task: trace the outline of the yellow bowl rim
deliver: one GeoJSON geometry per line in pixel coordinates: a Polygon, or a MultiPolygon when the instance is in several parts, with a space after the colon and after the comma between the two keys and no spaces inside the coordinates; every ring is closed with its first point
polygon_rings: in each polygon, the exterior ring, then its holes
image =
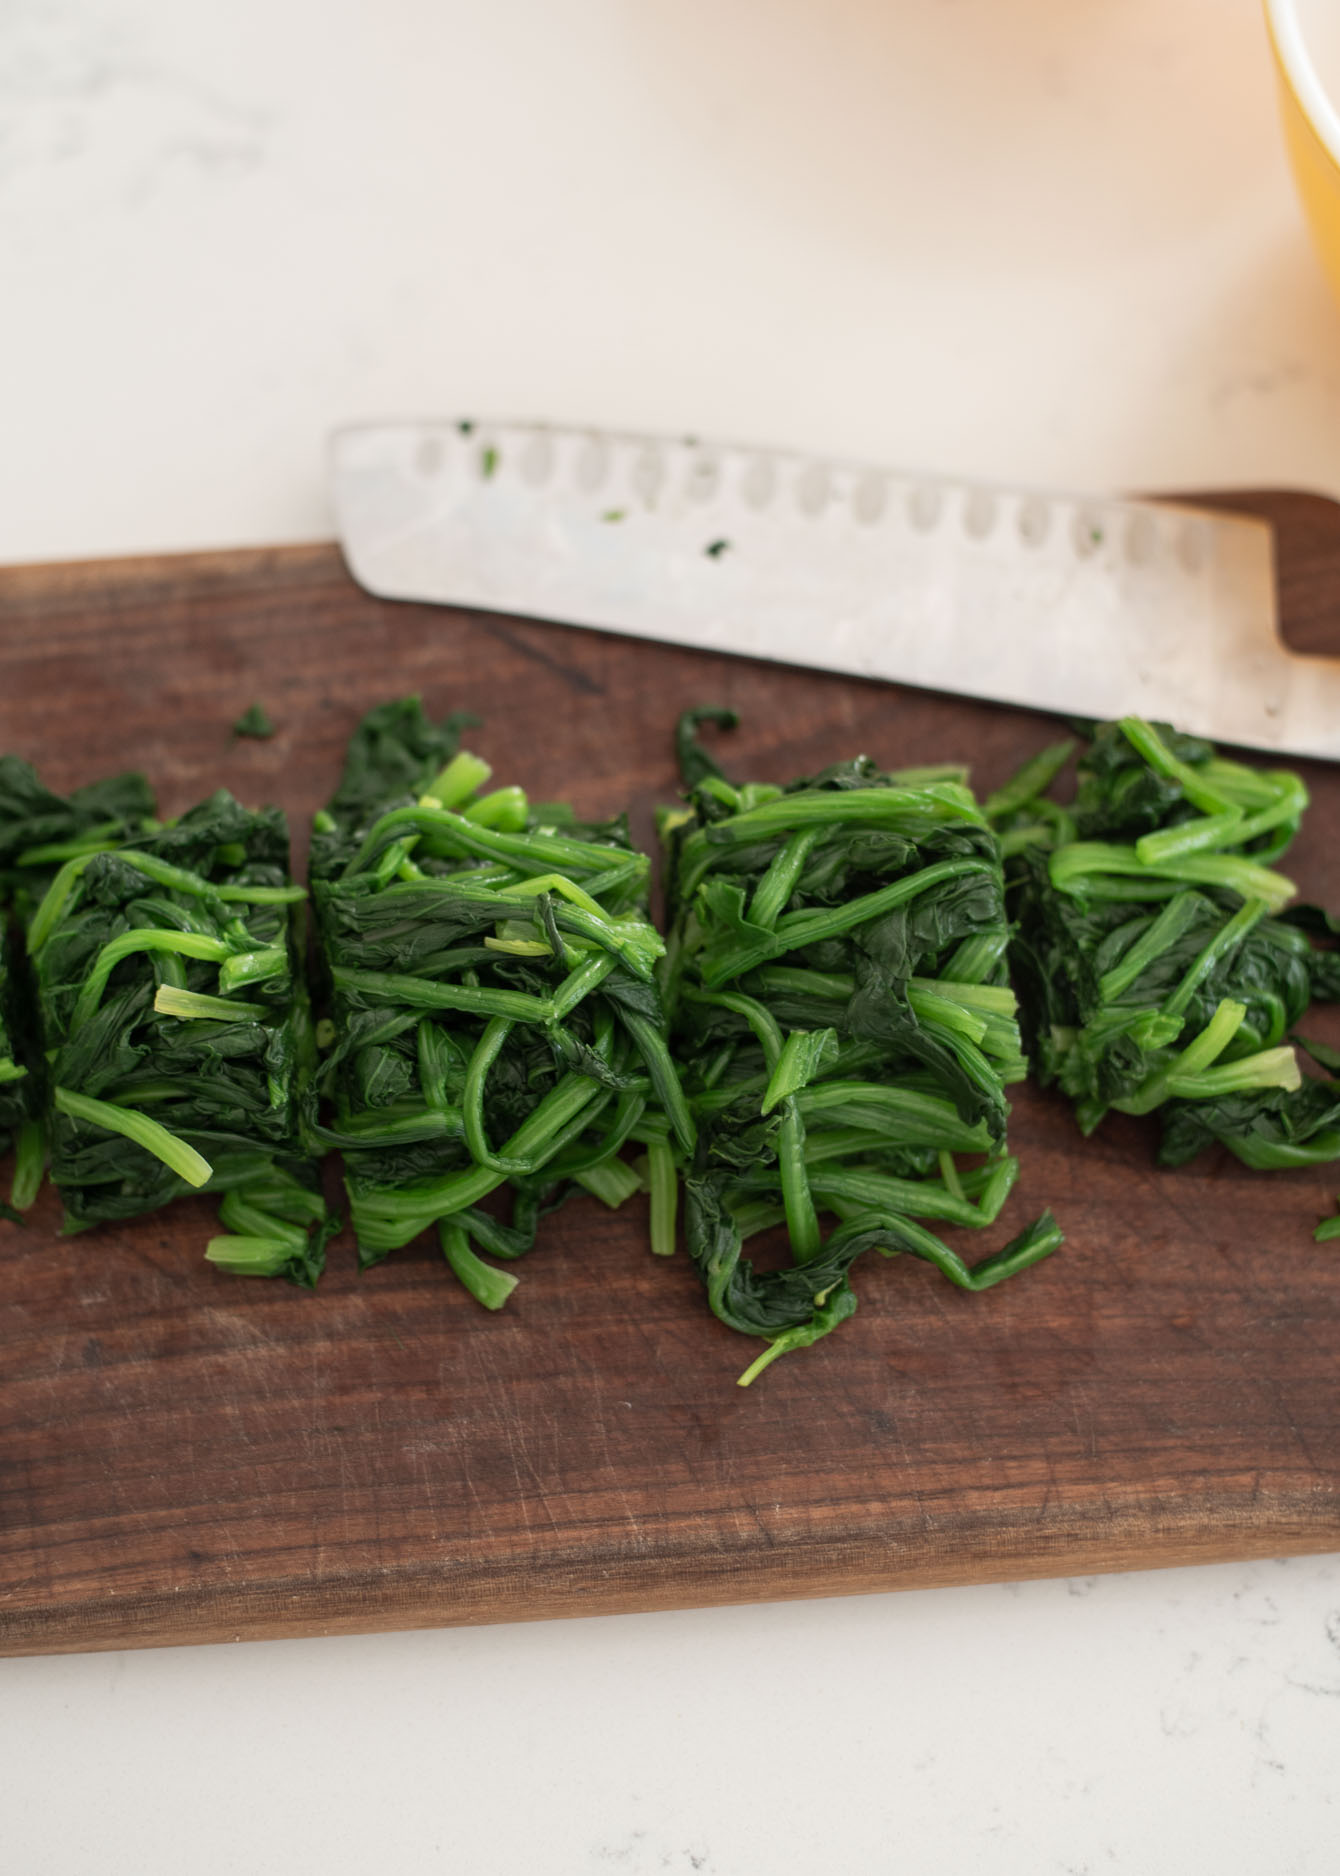
{"type": "Polygon", "coordinates": [[[1300,107],[1334,162],[1340,167],[1340,111],[1328,96],[1316,71],[1299,22],[1296,0],[1264,0],[1267,22],[1276,54],[1285,77],[1300,107]]]}

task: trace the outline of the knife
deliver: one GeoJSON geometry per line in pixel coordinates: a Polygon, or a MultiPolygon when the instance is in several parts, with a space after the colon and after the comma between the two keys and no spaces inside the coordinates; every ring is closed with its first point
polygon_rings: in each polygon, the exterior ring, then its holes
{"type": "Polygon", "coordinates": [[[450,420],[349,426],[333,434],[329,460],[339,537],[352,575],[375,596],[480,608],[1098,719],[1138,713],[1223,742],[1302,755],[1340,758],[1340,661],[1291,655],[1278,637],[1273,538],[1268,523],[1172,503],[1047,492],[899,472],[781,450],[551,425],[450,420]]]}

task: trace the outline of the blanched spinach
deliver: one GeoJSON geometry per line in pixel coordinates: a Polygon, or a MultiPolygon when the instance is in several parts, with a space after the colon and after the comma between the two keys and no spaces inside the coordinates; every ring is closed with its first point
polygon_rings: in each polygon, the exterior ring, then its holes
{"type": "MultiPolygon", "coordinates": [[[[663,973],[686,1095],[699,1127],[694,1154],[681,1153],[688,1247],[716,1315],[735,1329],[767,1338],[768,1348],[741,1378],[746,1385],[775,1356],[824,1336],[856,1309],[850,1266],[865,1249],[924,1257],[962,1288],[984,1289],[1049,1254],[1062,1239],[1049,1212],[1001,1251],[970,1268],[922,1220],[983,1228],[996,1220],[1019,1170],[1006,1148],[1007,1086],[1025,1075],[1014,997],[1004,975],[1008,936],[999,845],[957,768],[884,773],[865,757],[784,786],[730,783],[697,738],[700,722],[734,723],[732,713],[702,709],[682,718],[676,738],[689,806],[662,816],[668,851],[669,950],[663,973]],[[756,1269],[741,1251],[749,1236],[784,1224],[789,1261],[780,1269],[756,1269]],[[825,1237],[822,1217],[839,1221],[825,1237]]],[[[652,1162],[653,1221],[674,1215],[670,1198],[657,1202],[657,1163],[652,1162]]],[[[660,1165],[662,1187],[674,1181],[674,1163],[660,1165]]]]}
{"type": "Polygon", "coordinates": [[[534,808],[517,786],[488,790],[489,765],[458,746],[462,717],[433,726],[411,698],[373,712],[354,735],[341,787],[314,826],[311,878],[332,1021],[320,1084],[333,1112],[319,1137],[341,1150],[361,1263],[368,1266],[435,1225],[447,1263],[481,1304],[499,1308],[515,1282],[478,1253],[511,1261],[531,1248],[540,1215],[583,1187],[613,1206],[639,1189],[640,1179],[620,1156],[629,1141],[655,1147],[672,1134],[690,1149],[693,1128],[669,1054],[654,967],[665,947],[646,915],[647,857],[631,848],[624,820],[583,826],[563,807],[534,808]],[[511,1191],[511,1223],[499,1221],[481,1203],[503,1187],[511,1191]]]}
{"type": "Polygon", "coordinates": [[[1074,801],[1062,807],[1052,796],[1053,781],[1073,745],[1061,745],[1033,763],[987,804],[1008,857],[1010,908],[1019,925],[1010,954],[1035,1073],[1070,1096],[1082,1131],[1091,1132],[1109,1111],[1160,1114],[1163,1164],[1179,1165],[1215,1139],[1256,1168],[1292,1167],[1340,1155],[1340,1105],[1324,1083],[1303,1081],[1289,1036],[1315,995],[1335,995],[1337,959],[1311,941],[1329,922],[1309,908],[1286,910],[1295,888],[1275,867],[1298,830],[1308,797],[1300,778],[1290,772],[1257,770],[1219,757],[1208,743],[1139,719],[1094,726],[1081,753],[1074,801]]]}
{"type": "Polygon", "coordinates": [[[0,1150],[11,1144],[16,1152],[8,1216],[19,1216],[34,1203],[45,1171],[47,1080],[33,985],[23,945],[10,921],[30,914],[60,867],[77,856],[108,849],[130,834],[153,827],[154,798],[146,778],[128,772],[82,788],[67,798],[55,794],[41,782],[32,766],[14,755],[0,756],[0,915],[7,923],[0,935],[0,1150]]]}
{"type": "Polygon", "coordinates": [[[193,1189],[225,1194],[220,1216],[229,1233],[211,1240],[205,1255],[220,1268],[315,1285],[331,1230],[304,1124],[315,1054],[309,1000],[302,969],[303,890],[289,878],[287,829],[279,810],[249,811],[222,791],[168,826],[86,843],[59,864],[25,921],[47,1059],[52,1175],[63,1200],[67,1231],[148,1212],[193,1189]]]}

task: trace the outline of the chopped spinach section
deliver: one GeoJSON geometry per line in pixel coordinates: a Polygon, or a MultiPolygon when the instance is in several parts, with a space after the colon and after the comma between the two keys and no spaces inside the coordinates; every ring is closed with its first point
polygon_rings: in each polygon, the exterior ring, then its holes
{"type": "Polygon", "coordinates": [[[1035,1074],[1070,1097],[1082,1132],[1091,1133],[1110,1111],[1160,1114],[1163,1164],[1179,1165],[1217,1139],[1249,1166],[1264,1169],[1318,1163],[1340,1154],[1340,1106],[1326,1083],[1303,1079],[1289,1037],[1315,995],[1335,996],[1336,954],[1312,942],[1330,923],[1312,908],[1286,910],[1295,888],[1275,867],[1298,831],[1308,798],[1302,780],[1291,772],[1253,769],[1219,756],[1209,743],[1134,717],[1094,727],[1079,758],[1074,800],[1061,806],[1051,794],[1060,763],[1037,758],[987,804],[1008,857],[1010,909],[1018,924],[1010,955],[1035,1074]]]}
{"type": "Polygon", "coordinates": [[[513,1287],[479,1255],[512,1259],[531,1249],[539,1217],[582,1187],[616,1206],[641,1184],[620,1156],[626,1147],[669,1132],[691,1150],[692,1126],[670,1055],[654,969],[665,948],[646,911],[649,860],[631,847],[625,821],[580,824],[569,810],[534,809],[518,786],[489,789],[489,765],[459,746],[460,716],[434,726],[414,698],[373,711],[354,735],[342,785],[315,823],[312,868],[314,902],[333,1027],[319,1082],[331,1110],[320,1138],[341,1150],[360,1260],[369,1266],[435,1225],[448,1266],[486,1308],[499,1308],[513,1287]],[[483,1206],[496,1192],[510,1197],[510,1225],[483,1206]]]}
{"type": "MultiPolygon", "coordinates": [[[[129,835],[153,828],[154,797],[146,779],[138,773],[124,773],[79,789],[67,798],[56,794],[41,782],[32,766],[15,755],[0,756],[0,914],[19,921],[32,912],[59,873],[92,854],[108,850],[129,835]]],[[[14,1160],[8,1216],[19,1218],[35,1201],[46,1169],[48,1092],[46,1065],[30,967],[16,925],[0,931],[0,1151],[13,1147],[14,1160]]]]}
{"type": "Polygon", "coordinates": [[[47,1069],[52,1176],[62,1197],[67,1231],[150,1212],[192,1189],[224,1194],[223,1223],[269,1253],[248,1263],[210,1244],[212,1262],[314,1286],[335,1221],[328,1219],[308,1134],[315,1043],[302,962],[305,893],[288,875],[288,832],[279,810],[250,811],[222,791],[167,826],[88,848],[63,861],[26,920],[28,954],[36,982],[47,1069]]]}
{"type": "MultiPolygon", "coordinates": [[[[689,807],[663,815],[670,933],[662,974],[684,1089],[698,1134],[692,1154],[673,1142],[683,1182],[686,1244],[719,1319],[770,1344],[740,1379],[746,1385],[772,1358],[825,1336],[856,1309],[850,1267],[866,1249],[925,1258],[963,1289],[984,1289],[1048,1255],[1062,1240],[1049,1212],[996,1254],[969,1267],[924,1221],[985,1228],[996,1221],[1020,1169],[1006,1148],[1007,1086],[1025,1075],[1022,1047],[1004,961],[1009,937],[999,843],[959,773],[885,772],[863,757],[786,785],[730,783],[697,737],[702,722],[733,726],[733,712],[703,708],[681,718],[676,739],[689,807]],[[747,1239],[784,1225],[788,1260],[781,1268],[757,1268],[741,1252],[747,1239]]],[[[660,1214],[673,1217],[666,1167],[662,1162],[660,1214]]]]}

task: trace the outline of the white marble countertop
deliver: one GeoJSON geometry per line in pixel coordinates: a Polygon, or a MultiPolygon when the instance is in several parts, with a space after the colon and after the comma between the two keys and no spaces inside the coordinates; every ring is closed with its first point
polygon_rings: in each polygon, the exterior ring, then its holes
{"type": "MultiPolygon", "coordinates": [[[[1288,483],[1340,492],[1340,322],[1305,243],[1281,155],[1262,21],[1245,0],[381,0],[5,0],[0,23],[0,560],[294,539],[329,533],[320,447],[336,421],[393,414],[543,415],[811,446],[924,468],[1102,488],[1288,483]]],[[[0,1663],[0,1861],[14,1873],[467,1872],[472,1876],[702,1870],[733,1876],[821,1873],[1328,1876],[1340,1865],[1334,1798],[1340,1731],[1340,1561],[1333,1558],[817,1603],[441,1633],[0,1663]]]]}

